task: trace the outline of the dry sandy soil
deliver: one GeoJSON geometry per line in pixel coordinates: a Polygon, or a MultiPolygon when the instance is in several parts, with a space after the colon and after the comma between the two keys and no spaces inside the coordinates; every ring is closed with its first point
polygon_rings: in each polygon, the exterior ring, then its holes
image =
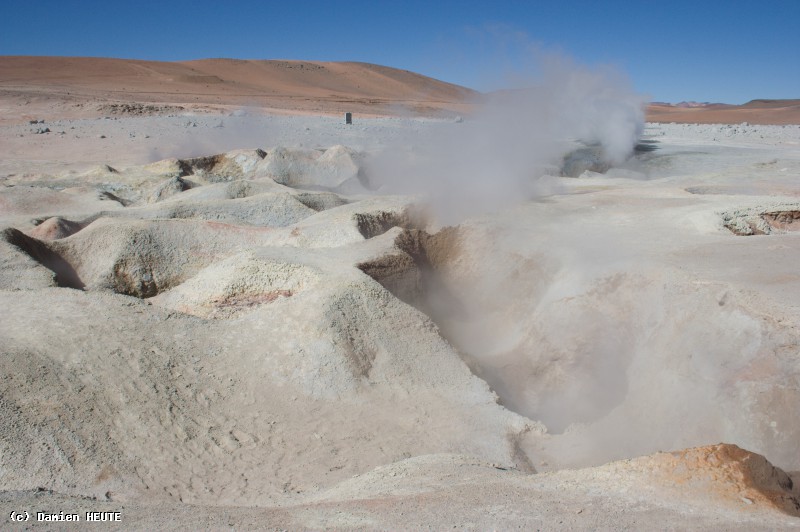
{"type": "Polygon", "coordinates": [[[585,171],[576,179],[552,175],[538,195],[442,228],[420,197],[384,193],[371,154],[404,146],[441,128],[469,127],[465,89],[374,65],[210,60],[178,64],[107,60],[0,59],[0,301],[0,514],[7,528],[31,528],[44,513],[121,512],[112,529],[652,529],[800,529],[800,347],[800,246],[800,126],[790,125],[726,125],[648,124],[635,156],[603,174],[585,171]],[[409,107],[428,116],[386,116],[387,112],[409,107]],[[11,523],[11,512],[29,513],[29,522],[11,523]],[[354,125],[344,125],[342,110],[357,112],[354,125]]]}

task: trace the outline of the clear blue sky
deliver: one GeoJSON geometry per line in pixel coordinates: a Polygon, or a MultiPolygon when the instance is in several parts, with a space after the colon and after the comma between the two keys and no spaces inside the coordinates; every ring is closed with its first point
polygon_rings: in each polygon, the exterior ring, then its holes
{"type": "Polygon", "coordinates": [[[50,55],[95,56],[165,60],[181,60],[213,57],[363,61],[406,69],[485,91],[502,87],[510,74],[520,74],[531,68],[530,49],[558,50],[587,65],[611,64],[627,72],[636,89],[659,101],[719,101],[739,104],[754,98],[800,98],[800,0],[680,0],[582,1],[572,0],[528,1],[342,1],[168,0],[104,1],[0,0],[0,55],[50,55]]]}

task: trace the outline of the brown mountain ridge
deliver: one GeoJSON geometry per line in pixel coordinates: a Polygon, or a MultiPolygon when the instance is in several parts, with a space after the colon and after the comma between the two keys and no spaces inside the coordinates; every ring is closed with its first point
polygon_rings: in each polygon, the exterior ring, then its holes
{"type": "MultiPolygon", "coordinates": [[[[365,115],[413,115],[446,116],[468,112],[483,96],[475,90],[405,70],[367,63],[282,60],[205,59],[174,62],[83,57],[0,56],[0,100],[8,100],[10,109],[22,104],[33,114],[40,108],[54,118],[53,103],[58,116],[73,117],[106,112],[105,104],[125,103],[225,107],[249,106],[282,113],[338,114],[349,111],[365,115]]],[[[800,99],[775,100],[755,99],[743,105],[687,102],[676,104],[653,102],[647,107],[647,120],[652,122],[705,123],[800,124],[800,99]]]]}
{"type": "Polygon", "coordinates": [[[477,95],[475,91],[408,71],[368,63],[277,60],[207,59],[177,62],[166,62],[107,58],[0,56],[0,92],[10,95],[49,99],[86,100],[249,106],[311,112],[338,113],[346,110],[379,114],[393,114],[404,111],[435,114],[442,111],[458,111],[467,107],[467,102],[477,95]]]}

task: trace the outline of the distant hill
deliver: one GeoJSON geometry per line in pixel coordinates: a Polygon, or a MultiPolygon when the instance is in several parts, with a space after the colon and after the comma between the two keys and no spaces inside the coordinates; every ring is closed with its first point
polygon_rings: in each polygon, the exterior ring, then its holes
{"type": "Polygon", "coordinates": [[[771,100],[763,99],[757,99],[742,105],[736,105],[713,103],[682,102],[678,104],[672,104],[660,102],[652,102],[647,109],[647,120],[652,122],[701,123],[741,123],[785,125],[792,124],[800,124],[800,99],[771,100]]]}
{"type": "Polygon", "coordinates": [[[391,109],[418,112],[435,112],[439,110],[458,110],[478,95],[475,91],[408,71],[366,63],[269,60],[209,59],[178,62],[166,62],[105,58],[6,56],[0,58],[0,91],[20,91],[42,95],[143,102],[248,105],[310,111],[334,112],[369,109],[375,111],[391,109]]]}
{"type": "MultiPolygon", "coordinates": [[[[206,59],[190,61],[168,62],[105,58],[20,56],[0,56],[0,98],[13,100],[18,104],[38,103],[55,104],[76,114],[78,105],[88,109],[115,102],[135,102],[203,106],[251,106],[292,113],[339,113],[350,111],[362,114],[398,114],[449,115],[467,112],[485,96],[470,89],[404,70],[366,63],[277,60],[206,59]]],[[[678,104],[652,103],[647,108],[647,120],[661,122],[800,124],[800,99],[786,100],[757,99],[740,106],[714,103],[682,102],[678,104]]],[[[497,96],[513,99],[513,91],[498,91],[497,96]]]]}
{"type": "Polygon", "coordinates": [[[742,108],[755,109],[778,109],[797,108],[800,104],[800,99],[781,99],[777,100],[767,99],[755,99],[757,100],[752,100],[741,106],[742,108]]]}

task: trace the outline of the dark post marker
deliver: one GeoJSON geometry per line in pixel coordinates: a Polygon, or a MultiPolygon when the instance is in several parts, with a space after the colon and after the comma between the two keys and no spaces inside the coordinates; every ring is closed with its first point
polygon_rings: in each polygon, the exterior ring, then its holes
{"type": "Polygon", "coordinates": [[[345,120],[346,124],[352,124],[352,113],[350,112],[346,112],[345,115],[345,120]]]}

